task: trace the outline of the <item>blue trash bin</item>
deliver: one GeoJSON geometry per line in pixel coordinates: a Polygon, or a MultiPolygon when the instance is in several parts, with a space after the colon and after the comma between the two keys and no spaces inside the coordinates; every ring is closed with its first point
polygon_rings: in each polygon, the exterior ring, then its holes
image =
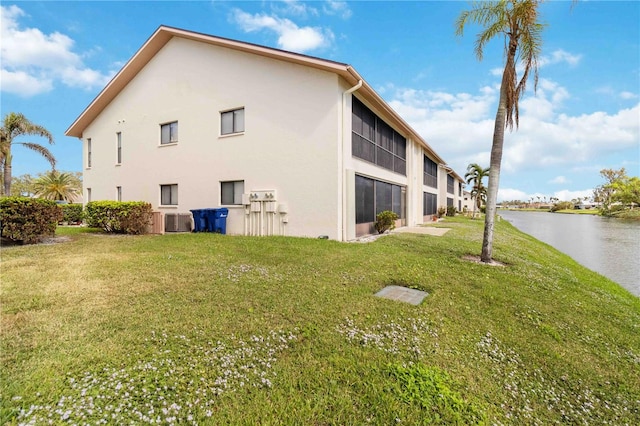
{"type": "Polygon", "coordinates": [[[226,234],[226,222],[228,215],[228,208],[218,208],[213,210],[213,217],[209,216],[209,228],[210,232],[214,232],[222,234],[226,234]]]}
{"type": "Polygon", "coordinates": [[[208,224],[207,217],[205,211],[207,209],[195,209],[191,210],[194,220],[194,232],[206,232],[208,224]]]}
{"type": "Polygon", "coordinates": [[[209,232],[216,232],[214,231],[215,219],[215,210],[217,209],[211,208],[205,208],[207,209],[202,209],[202,213],[203,215],[206,219],[206,228],[202,231],[209,232]]]}

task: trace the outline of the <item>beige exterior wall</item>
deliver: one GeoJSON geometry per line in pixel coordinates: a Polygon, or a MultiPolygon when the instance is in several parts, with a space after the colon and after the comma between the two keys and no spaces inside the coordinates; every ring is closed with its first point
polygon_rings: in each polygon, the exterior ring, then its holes
{"type": "MultiPolygon", "coordinates": [[[[356,239],[355,208],[355,174],[406,187],[406,225],[413,226],[423,223],[423,192],[438,193],[438,206],[447,206],[447,169],[438,168],[438,189],[423,186],[423,167],[424,145],[388,121],[388,114],[361,98],[368,107],[407,139],[406,156],[406,175],[398,174],[352,156],[352,90],[358,90],[334,72],[180,37],[173,37],[145,65],[83,131],[85,201],[115,200],[120,186],[123,201],[147,201],[158,211],[165,213],[189,213],[192,209],[228,207],[227,233],[256,235],[273,234],[314,237],[323,236],[339,240],[356,239]],[[244,181],[244,192],[275,190],[277,213],[251,213],[249,206],[221,204],[221,185],[222,181],[244,181]],[[239,134],[220,136],[220,112],[238,108],[245,108],[245,131],[239,134]],[[178,143],[160,145],[160,124],[178,121],[178,143]],[[160,185],[178,184],[178,206],[160,206],[160,185]],[[117,132],[122,139],[122,163],[117,165],[117,132]],[[87,167],[87,139],[91,139],[92,167],[87,167]]],[[[456,208],[461,197],[456,179],[454,201],[456,208]]]]}
{"type": "MultiPolygon", "coordinates": [[[[339,181],[338,164],[341,124],[342,94],[338,75],[290,63],[173,37],[83,132],[85,166],[87,155],[87,138],[92,140],[92,167],[84,172],[84,188],[91,188],[91,200],[115,199],[117,186],[122,187],[122,200],[144,200],[165,213],[188,213],[191,209],[221,206],[220,181],[244,180],[245,192],[256,190],[276,190],[277,202],[288,205],[287,215],[276,214],[278,232],[283,227],[287,235],[310,236],[328,235],[331,239],[342,239],[339,181]],[[245,133],[220,137],[220,111],[245,107],[245,133]],[[178,120],[178,144],[160,146],[160,124],[178,120]],[[178,206],[160,207],[160,184],[178,184],[178,206]],[[122,165],[116,165],[116,132],[122,132],[122,165]],[[286,216],[286,224],[279,223],[286,216]]],[[[224,206],[230,209],[226,232],[233,234],[245,234],[245,208],[241,206],[224,206]]]]}

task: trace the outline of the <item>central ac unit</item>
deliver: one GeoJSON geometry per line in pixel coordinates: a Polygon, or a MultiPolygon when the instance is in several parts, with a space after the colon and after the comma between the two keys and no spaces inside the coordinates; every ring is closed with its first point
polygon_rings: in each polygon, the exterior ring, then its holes
{"type": "Polygon", "coordinates": [[[190,232],[192,229],[192,215],[188,213],[165,213],[165,232],[190,232]]]}

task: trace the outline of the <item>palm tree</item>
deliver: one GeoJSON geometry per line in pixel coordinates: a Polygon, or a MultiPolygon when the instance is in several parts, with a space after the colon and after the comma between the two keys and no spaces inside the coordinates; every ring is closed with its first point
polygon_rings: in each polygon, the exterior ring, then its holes
{"type": "Polygon", "coordinates": [[[13,144],[18,144],[41,154],[55,169],[56,160],[50,151],[45,147],[37,143],[29,142],[17,142],[15,139],[20,136],[29,135],[41,136],[46,138],[50,144],[54,143],[53,137],[47,129],[30,121],[22,114],[13,112],[8,114],[4,117],[0,131],[0,163],[3,173],[3,191],[4,195],[11,196],[12,166],[12,159],[11,149],[13,144]]]}
{"type": "Polygon", "coordinates": [[[541,50],[541,35],[543,26],[538,20],[538,6],[542,0],[501,0],[493,2],[473,2],[470,10],[462,12],[456,22],[456,35],[462,36],[466,24],[473,23],[482,26],[483,30],[478,34],[475,45],[475,52],[478,59],[482,60],[485,47],[490,40],[500,36],[504,37],[504,54],[506,61],[502,76],[499,101],[495,121],[490,163],[490,169],[481,260],[487,263],[492,261],[493,232],[505,131],[506,127],[513,131],[514,117],[517,129],[519,122],[519,100],[525,89],[529,74],[533,71],[535,88],[538,81],[538,60],[541,50]],[[516,67],[520,61],[522,67],[522,77],[518,80],[516,67]]]}
{"type": "Polygon", "coordinates": [[[34,192],[36,196],[49,200],[73,202],[80,195],[82,188],[82,183],[73,173],[59,172],[54,169],[44,174],[34,181],[33,186],[34,192]]]}
{"type": "Polygon", "coordinates": [[[473,213],[472,218],[475,218],[476,208],[480,209],[483,201],[486,200],[487,190],[483,183],[483,178],[489,175],[490,168],[483,168],[476,163],[470,163],[467,168],[467,172],[465,175],[466,184],[472,184],[471,196],[475,201],[473,207],[473,213]]]}

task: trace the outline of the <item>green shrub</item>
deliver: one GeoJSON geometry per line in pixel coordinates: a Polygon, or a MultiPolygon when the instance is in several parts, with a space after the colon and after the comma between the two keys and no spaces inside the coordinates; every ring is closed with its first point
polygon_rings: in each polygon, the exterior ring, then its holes
{"type": "Polygon", "coordinates": [[[27,244],[36,243],[46,237],[53,236],[58,222],[62,220],[62,210],[54,201],[24,197],[7,197],[0,200],[0,216],[1,236],[10,240],[27,244]]]}
{"type": "Polygon", "coordinates": [[[453,206],[448,206],[446,210],[446,215],[449,217],[453,217],[456,215],[457,209],[453,206]]]}
{"type": "Polygon", "coordinates": [[[152,208],[151,204],[144,202],[95,201],[87,203],[86,210],[87,226],[100,228],[109,233],[144,234],[151,223],[152,219],[152,208]]]}
{"type": "Polygon", "coordinates": [[[397,214],[391,211],[383,211],[376,216],[376,221],[374,225],[377,232],[381,234],[387,231],[387,230],[391,230],[395,229],[395,222],[399,217],[397,214]]]}
{"type": "Polygon", "coordinates": [[[568,201],[561,201],[563,202],[558,202],[553,205],[550,210],[551,212],[555,212],[561,210],[567,210],[572,209],[574,208],[574,204],[572,202],[568,201]]]}
{"type": "Polygon", "coordinates": [[[446,215],[447,211],[447,207],[442,206],[438,208],[437,213],[438,218],[440,218],[446,215]]]}
{"type": "Polygon", "coordinates": [[[61,204],[60,207],[62,208],[63,216],[62,222],[72,223],[76,224],[82,222],[84,216],[82,204],[61,204]]]}

